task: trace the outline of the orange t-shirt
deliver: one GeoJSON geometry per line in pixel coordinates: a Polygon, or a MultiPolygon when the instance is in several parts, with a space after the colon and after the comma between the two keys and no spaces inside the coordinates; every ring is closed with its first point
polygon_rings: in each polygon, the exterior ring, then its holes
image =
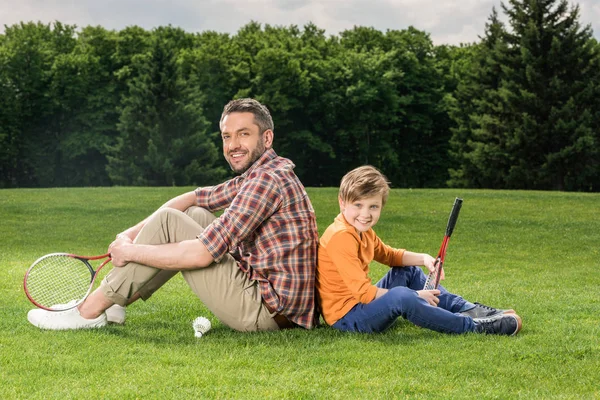
{"type": "Polygon", "coordinates": [[[316,284],[323,316],[328,325],[332,325],[340,319],[358,303],[369,303],[375,298],[377,289],[368,276],[370,262],[374,260],[387,266],[402,266],[402,259],[405,249],[395,249],[383,243],[372,229],[359,235],[355,228],[346,221],[341,213],[326,230],[319,241],[318,262],[316,273],[316,284]]]}

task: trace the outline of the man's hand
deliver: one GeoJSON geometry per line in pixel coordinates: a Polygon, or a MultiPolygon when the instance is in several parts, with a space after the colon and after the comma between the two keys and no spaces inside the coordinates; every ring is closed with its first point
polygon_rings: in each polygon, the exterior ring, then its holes
{"type": "Polygon", "coordinates": [[[417,291],[417,293],[420,297],[424,299],[431,305],[437,307],[439,300],[438,296],[440,295],[440,290],[436,289],[432,289],[434,290],[423,290],[417,291]]]}
{"type": "Polygon", "coordinates": [[[112,263],[115,267],[122,267],[128,263],[129,261],[125,255],[127,247],[133,244],[133,242],[127,235],[119,234],[115,240],[108,246],[108,251],[111,255],[112,263]]]}

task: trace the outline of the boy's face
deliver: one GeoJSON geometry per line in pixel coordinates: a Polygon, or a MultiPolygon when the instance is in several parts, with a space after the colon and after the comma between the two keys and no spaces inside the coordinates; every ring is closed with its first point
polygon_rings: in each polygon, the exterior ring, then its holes
{"type": "Polygon", "coordinates": [[[371,197],[359,199],[352,202],[347,202],[339,198],[340,208],[343,215],[347,222],[351,224],[358,232],[365,232],[374,226],[379,220],[382,208],[382,195],[377,195],[371,197]]]}

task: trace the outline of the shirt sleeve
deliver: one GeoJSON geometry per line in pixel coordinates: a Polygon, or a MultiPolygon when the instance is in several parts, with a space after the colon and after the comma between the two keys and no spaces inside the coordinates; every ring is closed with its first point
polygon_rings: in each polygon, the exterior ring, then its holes
{"type": "Polygon", "coordinates": [[[327,252],[344,283],[358,302],[367,304],[376,297],[377,287],[372,284],[367,272],[367,265],[364,265],[358,257],[360,244],[354,236],[348,232],[339,232],[331,237],[327,246],[327,252]]]}
{"type": "Polygon", "coordinates": [[[405,249],[396,249],[391,247],[387,245],[376,235],[374,246],[374,260],[380,263],[391,267],[398,266],[403,266],[402,261],[405,249]]]}
{"type": "Polygon", "coordinates": [[[207,187],[200,187],[195,190],[196,198],[196,205],[205,209],[211,212],[222,210],[229,206],[235,198],[238,192],[242,182],[241,176],[236,178],[229,180],[218,185],[207,187]]]}
{"type": "Polygon", "coordinates": [[[224,213],[207,227],[198,237],[205,246],[213,258],[218,261],[227,253],[238,247],[241,242],[247,239],[257,231],[261,224],[278,210],[282,202],[282,195],[279,185],[275,179],[268,174],[262,173],[254,177],[246,179],[224,213]]]}

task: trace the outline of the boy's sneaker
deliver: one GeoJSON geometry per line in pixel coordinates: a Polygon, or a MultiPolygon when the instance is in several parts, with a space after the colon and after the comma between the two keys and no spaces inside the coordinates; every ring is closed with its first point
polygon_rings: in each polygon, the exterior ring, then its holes
{"type": "Polygon", "coordinates": [[[476,332],[479,333],[489,334],[506,335],[512,336],[517,334],[520,330],[522,326],[522,319],[516,314],[499,314],[489,318],[482,318],[474,320],[476,332]]]}
{"type": "Polygon", "coordinates": [[[493,317],[493,316],[505,314],[515,314],[515,311],[512,309],[498,309],[487,306],[480,303],[475,303],[475,307],[460,313],[461,315],[468,316],[474,319],[485,318],[493,317]]]}
{"type": "Polygon", "coordinates": [[[77,307],[64,311],[49,311],[42,309],[33,309],[28,312],[27,317],[29,322],[35,326],[42,329],[55,330],[80,329],[98,328],[105,326],[107,323],[105,312],[95,319],[86,319],[81,316],[77,307]]]}
{"type": "Polygon", "coordinates": [[[125,307],[123,307],[115,303],[114,305],[105,310],[106,317],[108,323],[123,325],[125,323],[126,315],[125,307]]]}

